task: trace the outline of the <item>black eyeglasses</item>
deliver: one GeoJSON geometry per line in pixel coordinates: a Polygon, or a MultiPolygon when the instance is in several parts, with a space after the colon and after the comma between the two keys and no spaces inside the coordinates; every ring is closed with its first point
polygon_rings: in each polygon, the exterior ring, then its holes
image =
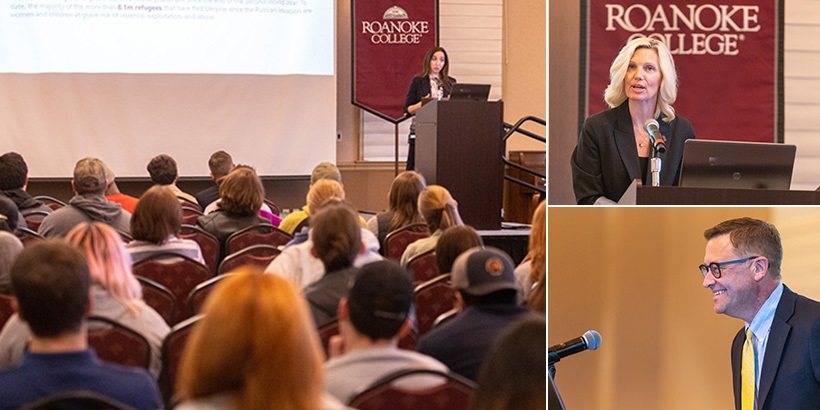
{"type": "Polygon", "coordinates": [[[751,257],[722,262],[713,262],[708,265],[701,264],[699,267],[700,271],[705,278],[708,273],[711,273],[715,279],[719,279],[722,275],[721,271],[721,267],[732,264],[735,264],[744,262],[758,258],[759,256],[751,256],[751,257]]]}

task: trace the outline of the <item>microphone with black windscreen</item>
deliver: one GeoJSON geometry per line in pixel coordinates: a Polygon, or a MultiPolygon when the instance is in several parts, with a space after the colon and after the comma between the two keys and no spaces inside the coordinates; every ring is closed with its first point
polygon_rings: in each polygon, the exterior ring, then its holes
{"type": "Polygon", "coordinates": [[[589,330],[582,336],[568,341],[564,343],[552,346],[548,350],[548,361],[550,365],[556,363],[565,357],[587,350],[595,350],[600,346],[602,339],[601,334],[594,330],[589,330]]]}

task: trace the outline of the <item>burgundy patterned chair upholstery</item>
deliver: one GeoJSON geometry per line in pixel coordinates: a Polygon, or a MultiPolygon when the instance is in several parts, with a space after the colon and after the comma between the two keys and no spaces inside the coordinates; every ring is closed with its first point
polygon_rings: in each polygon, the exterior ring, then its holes
{"type": "Polygon", "coordinates": [[[230,255],[250,246],[260,244],[266,244],[276,247],[283,246],[293,239],[291,235],[270,224],[263,223],[247,227],[236,232],[230,235],[226,241],[226,255],[230,255]]]}
{"type": "Polygon", "coordinates": [[[202,216],[204,214],[199,210],[186,205],[181,206],[182,212],[182,224],[191,225],[196,225],[198,217],[202,216]]]}
{"type": "Polygon", "coordinates": [[[66,203],[60,200],[50,196],[46,195],[39,195],[34,197],[34,199],[44,203],[45,205],[49,207],[53,210],[56,210],[66,206],[66,203]]]}
{"type": "Polygon", "coordinates": [[[212,274],[216,274],[217,271],[220,245],[218,239],[212,234],[194,225],[183,224],[180,229],[179,237],[192,240],[199,244],[205,262],[212,274]]]}
{"type": "Polygon", "coordinates": [[[152,280],[140,276],[136,276],[142,288],[143,298],[146,304],[155,310],[166,322],[170,326],[175,325],[177,316],[177,300],[175,295],[166,287],[152,280]]]}
{"type": "MultiPolygon", "coordinates": [[[[186,344],[191,332],[198,323],[205,316],[197,315],[175,325],[167,335],[163,341],[161,348],[162,360],[162,367],[158,383],[162,394],[166,404],[170,404],[174,394],[174,386],[176,386],[177,369],[186,344]]],[[[169,405],[168,408],[173,407],[169,405]]]]}
{"type": "Polygon", "coordinates": [[[413,282],[415,284],[419,284],[435,278],[440,275],[436,256],[435,249],[430,250],[415,256],[408,261],[407,270],[411,273],[413,282]]]}
{"type": "Polygon", "coordinates": [[[423,336],[432,328],[435,321],[440,315],[452,309],[454,305],[455,292],[449,282],[450,278],[450,274],[444,274],[417,286],[414,291],[415,297],[415,310],[419,335],[423,336]]]}
{"type": "Polygon", "coordinates": [[[392,410],[415,410],[419,409],[432,410],[465,410],[469,408],[475,389],[475,383],[456,374],[432,370],[413,369],[396,372],[381,379],[355,396],[347,405],[360,410],[370,410],[390,408],[392,410]],[[412,377],[438,377],[442,378],[442,383],[431,387],[412,390],[397,386],[393,383],[412,377]]]}
{"type": "Polygon", "coordinates": [[[188,296],[188,304],[190,316],[194,316],[200,313],[209,294],[220,281],[233,275],[229,273],[227,274],[220,275],[201,283],[194,288],[188,296]]]}
{"type": "Polygon", "coordinates": [[[177,320],[185,319],[189,310],[187,304],[187,298],[191,291],[199,284],[209,279],[213,276],[207,266],[185,256],[171,253],[164,253],[152,256],[134,264],[133,273],[159,283],[166,287],[175,295],[177,303],[177,320]]]}
{"type": "Polygon", "coordinates": [[[44,238],[37,233],[37,232],[27,228],[17,228],[15,234],[25,247],[44,239],[44,238]]]}
{"type": "Polygon", "coordinates": [[[426,224],[422,223],[414,223],[388,233],[384,240],[384,254],[386,258],[396,261],[399,261],[407,246],[419,239],[425,238],[429,236],[426,224]]]}
{"type": "Polygon", "coordinates": [[[262,244],[247,247],[235,253],[229,255],[220,263],[217,274],[221,275],[232,271],[241,266],[248,265],[260,266],[264,268],[268,266],[272,260],[276,258],[281,252],[278,248],[270,245],[262,244]]]}
{"type": "Polygon", "coordinates": [[[151,349],[148,341],[144,336],[129,328],[109,319],[92,315],[88,320],[88,344],[94,349],[101,360],[114,363],[148,369],[151,361],[151,349]]]}
{"type": "Polygon", "coordinates": [[[45,217],[49,215],[49,213],[45,211],[39,210],[34,210],[36,211],[31,211],[24,214],[24,217],[27,228],[31,230],[36,232],[45,217]]]}

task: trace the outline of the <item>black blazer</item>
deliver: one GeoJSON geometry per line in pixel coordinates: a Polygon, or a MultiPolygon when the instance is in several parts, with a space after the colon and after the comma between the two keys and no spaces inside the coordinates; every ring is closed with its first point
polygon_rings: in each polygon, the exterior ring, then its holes
{"type": "MultiPolygon", "coordinates": [[[[651,169],[647,169],[646,175],[642,177],[628,101],[617,107],[601,112],[587,118],[584,123],[575,149],[571,158],[573,185],[577,203],[581,205],[593,204],[598,197],[603,196],[617,202],[634,179],[644,179],[651,182],[651,169]]],[[[660,184],[666,186],[678,185],[684,142],[688,139],[696,137],[691,123],[683,117],[678,116],[670,122],[666,122],[658,118],[660,133],[665,137],[667,149],[665,153],[660,154],[661,163],[660,184]]]]}
{"type": "MultiPolygon", "coordinates": [[[[404,107],[404,112],[409,115],[408,108],[411,105],[416,104],[422,100],[422,98],[430,94],[430,82],[429,77],[414,76],[408,90],[404,107]]],[[[451,91],[451,87],[444,86],[444,97],[448,97],[451,91]]],[[[449,77],[451,85],[456,83],[456,79],[453,77],[449,77]]]]}
{"type": "MultiPolygon", "coordinates": [[[[782,297],[778,304],[769,334],[759,381],[758,404],[760,410],[784,410],[815,409],[820,408],[820,303],[797,294],[784,286],[782,297]]],[[[735,404],[736,409],[740,409],[742,347],[745,339],[745,331],[742,327],[732,342],[731,355],[735,404]]]]}

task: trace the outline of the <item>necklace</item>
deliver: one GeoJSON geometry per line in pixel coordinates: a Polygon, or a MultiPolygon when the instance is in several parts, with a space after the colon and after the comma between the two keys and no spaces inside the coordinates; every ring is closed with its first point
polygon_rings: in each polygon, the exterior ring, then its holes
{"type": "Polygon", "coordinates": [[[648,142],[648,137],[644,137],[642,141],[638,141],[638,147],[641,148],[648,142]]]}

